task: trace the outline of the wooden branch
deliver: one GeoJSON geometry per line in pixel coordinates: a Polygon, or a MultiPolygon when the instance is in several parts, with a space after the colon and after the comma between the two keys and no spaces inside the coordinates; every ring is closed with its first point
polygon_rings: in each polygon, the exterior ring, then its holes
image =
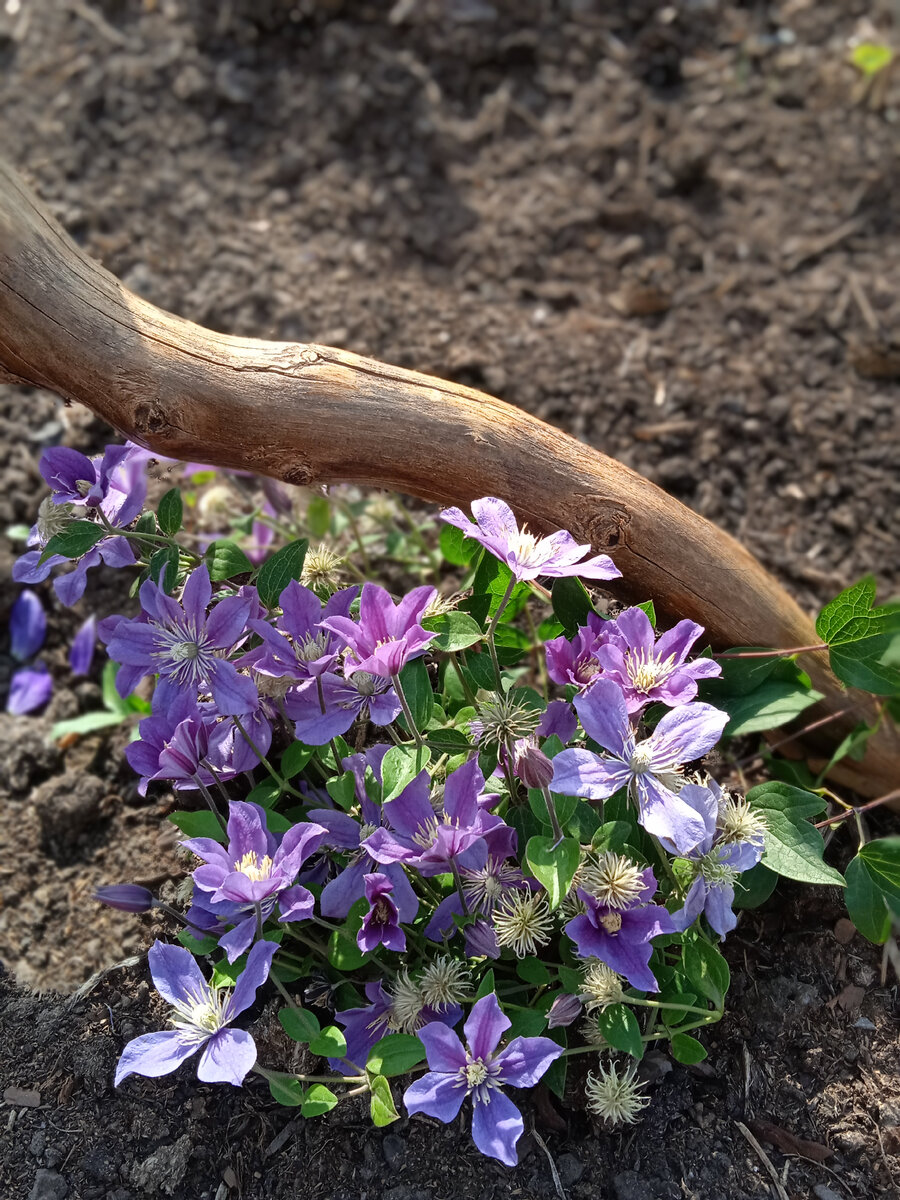
{"type": "MultiPolygon", "coordinates": [[[[609,589],[627,602],[653,598],[663,616],[700,621],[716,648],[747,644],[784,648],[817,642],[811,621],[781,586],[732,538],[626,467],[508,404],[477,391],[329,347],[244,339],[218,334],[161,311],[133,294],[79,250],[10,168],[0,163],[0,371],[8,379],[49,389],[84,404],[130,438],[164,455],[250,470],[296,484],[354,482],[402,491],[438,503],[463,504],[486,493],[500,495],[539,533],[567,527],[577,539],[612,554],[624,577],[609,589]]],[[[864,765],[845,761],[831,773],[867,797],[891,790],[900,772],[900,738],[885,724],[870,742],[864,765]]],[[[806,654],[802,663],[826,698],[809,719],[835,712],[853,701],[833,678],[822,655],[806,654]]],[[[824,755],[872,706],[821,726],[806,748],[824,755]]]]}

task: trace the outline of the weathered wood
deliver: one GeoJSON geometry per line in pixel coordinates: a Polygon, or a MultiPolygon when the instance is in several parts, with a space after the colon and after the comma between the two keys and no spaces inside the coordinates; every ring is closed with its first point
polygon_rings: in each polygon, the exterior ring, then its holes
{"type": "MultiPolygon", "coordinates": [[[[399,490],[434,502],[462,504],[487,493],[501,496],[539,533],[566,527],[580,540],[612,554],[624,577],[609,589],[626,601],[652,599],[668,618],[689,617],[705,625],[715,648],[746,644],[787,648],[817,641],[810,618],[738,542],[626,467],[508,404],[477,391],[330,347],[258,341],[217,334],[162,311],[131,293],[77,248],[10,167],[0,164],[0,371],[18,382],[35,384],[84,404],[124,434],[161,454],[258,472],[296,484],[354,482],[399,490]]],[[[900,738],[886,723],[870,743],[865,764],[843,762],[832,774],[870,797],[890,790],[900,773],[900,738]]],[[[802,662],[826,698],[812,716],[838,711],[853,700],[833,679],[822,654],[806,654],[802,662]]],[[[861,714],[822,725],[808,745],[825,755],[861,714]]]]}

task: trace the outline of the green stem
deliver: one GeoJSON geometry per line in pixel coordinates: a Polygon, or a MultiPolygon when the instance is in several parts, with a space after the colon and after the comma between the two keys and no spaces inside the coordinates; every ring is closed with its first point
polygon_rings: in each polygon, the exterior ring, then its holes
{"type": "Polygon", "coordinates": [[[541,790],[547,809],[551,824],[555,844],[559,844],[563,839],[564,835],[560,825],[552,796],[549,787],[543,786],[541,790]]]}
{"type": "Polygon", "coordinates": [[[207,804],[210,810],[217,819],[223,829],[227,828],[226,822],[219,811],[211,794],[208,789],[202,781],[198,773],[194,773],[193,779],[207,804]]]}
{"type": "Polygon", "coordinates": [[[642,999],[626,996],[623,1002],[629,1005],[634,1005],[659,1010],[664,1010],[668,1009],[676,1011],[701,1015],[707,1018],[716,1016],[716,1012],[700,1009],[693,1006],[677,1003],[672,1003],[642,999]]]}
{"type": "Polygon", "coordinates": [[[425,742],[414,720],[398,674],[391,675],[391,680],[399,701],[403,715],[405,719],[410,733],[414,739],[418,750],[425,750],[425,742]]]}
{"type": "Polygon", "coordinates": [[[502,694],[503,690],[499,664],[495,643],[495,632],[500,618],[518,582],[515,576],[512,576],[505,592],[486,632],[486,638],[494,669],[498,690],[502,694]]]}
{"type": "Polygon", "coordinates": [[[461,903],[464,915],[469,915],[469,907],[464,892],[458,866],[455,859],[451,859],[451,868],[454,881],[461,903]]]}
{"type": "Polygon", "coordinates": [[[477,706],[476,698],[467,681],[460,665],[455,651],[449,651],[446,656],[453,667],[460,681],[465,697],[469,704],[473,707],[477,706]]]}
{"type": "Polygon", "coordinates": [[[300,799],[305,799],[302,794],[291,786],[276,770],[268,759],[250,737],[241,722],[239,716],[233,715],[232,719],[235,725],[270,776],[278,785],[280,790],[300,799]]]}

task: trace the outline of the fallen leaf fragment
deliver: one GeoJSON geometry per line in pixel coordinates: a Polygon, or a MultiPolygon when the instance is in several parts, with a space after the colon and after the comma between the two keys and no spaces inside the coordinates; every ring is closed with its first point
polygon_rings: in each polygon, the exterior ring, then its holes
{"type": "Polygon", "coordinates": [[[835,1153],[828,1147],[799,1137],[790,1131],[764,1120],[747,1121],[748,1126],[758,1138],[769,1143],[786,1154],[795,1154],[816,1162],[823,1162],[835,1153]]]}

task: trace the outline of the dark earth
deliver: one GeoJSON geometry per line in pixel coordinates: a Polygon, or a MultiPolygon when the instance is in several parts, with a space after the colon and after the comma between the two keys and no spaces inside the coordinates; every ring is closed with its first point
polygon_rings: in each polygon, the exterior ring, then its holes
{"type": "MultiPolygon", "coordinates": [[[[850,38],[897,40],[888,5],[841,0],[627,2],[496,0],[8,0],[0,6],[1,151],[27,175],[76,240],[135,290],[166,309],[228,333],[329,343],[489,390],[615,455],[742,539],[810,610],[870,570],[889,594],[898,587],[900,228],[897,215],[900,84],[872,106],[847,58],[850,38]]],[[[0,1139],[1,1200],[234,1200],[567,1197],[571,1200],[856,1200],[895,1195],[900,1171],[900,1005],[895,974],[880,952],[849,929],[833,891],[784,885],[762,911],[745,916],[725,947],[734,973],[728,1018],[706,1036],[709,1060],[689,1069],[658,1055],[646,1064],[653,1100],[637,1128],[611,1133],[593,1127],[577,1102],[528,1101],[520,1167],[511,1172],[475,1152],[466,1127],[415,1118],[375,1132],[355,1100],[314,1122],[274,1105],[259,1079],[240,1091],[198,1085],[190,1066],[169,1078],[111,1087],[115,1061],[126,1039],[159,1026],[163,1013],[138,956],[164,927],[97,908],[88,897],[97,883],[137,880],[173,899],[182,875],[165,794],[141,800],[122,756],[123,735],[84,738],[63,751],[47,740],[52,722],[99,707],[98,674],[79,684],[66,668],[66,642],[85,613],[122,607],[123,581],[99,578],[76,614],[53,606],[47,653],[58,687],[46,714],[0,722],[0,1139]]],[[[110,431],[46,393],[0,387],[0,528],[30,523],[43,492],[36,464],[42,447],[61,441],[96,452],[110,431]]],[[[271,997],[264,1001],[257,1039],[264,1062],[286,1054],[271,997]]],[[[22,543],[1,542],[0,619],[16,597],[8,569],[22,543]]],[[[834,841],[837,862],[852,849],[843,832],[834,841]]],[[[1,650],[0,690],[12,668],[1,650]]]]}

